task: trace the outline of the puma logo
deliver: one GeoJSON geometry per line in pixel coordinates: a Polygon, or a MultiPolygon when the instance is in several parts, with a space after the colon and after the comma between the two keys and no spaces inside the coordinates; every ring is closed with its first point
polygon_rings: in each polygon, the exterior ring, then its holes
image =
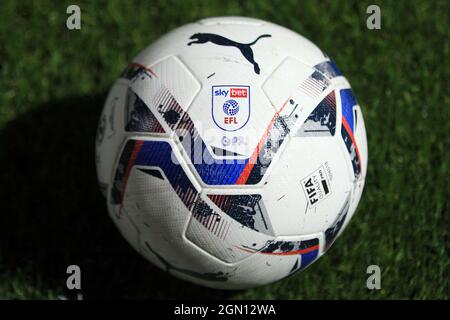
{"type": "Polygon", "coordinates": [[[254,55],[251,46],[255,44],[258,40],[262,38],[270,37],[272,36],[268,34],[264,34],[256,38],[253,42],[249,43],[240,43],[219,35],[207,33],[196,33],[189,38],[193,41],[188,42],[188,46],[195,44],[201,44],[211,42],[217,45],[226,46],[232,46],[238,48],[244,57],[252,64],[253,64],[255,73],[258,74],[260,73],[260,68],[258,64],[254,59],[254,55]]]}

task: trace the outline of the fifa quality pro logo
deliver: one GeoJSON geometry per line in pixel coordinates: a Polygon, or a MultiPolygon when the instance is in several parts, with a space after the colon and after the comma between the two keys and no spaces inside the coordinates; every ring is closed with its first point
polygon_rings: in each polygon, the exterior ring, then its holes
{"type": "Polygon", "coordinates": [[[235,131],[240,129],[245,126],[249,119],[250,115],[250,87],[241,85],[220,85],[212,87],[212,117],[215,124],[221,129],[227,131],[235,131]]]}
{"type": "Polygon", "coordinates": [[[329,178],[324,166],[323,165],[306,177],[301,181],[301,184],[308,200],[309,206],[314,207],[323,200],[331,193],[330,186],[329,178]]]}

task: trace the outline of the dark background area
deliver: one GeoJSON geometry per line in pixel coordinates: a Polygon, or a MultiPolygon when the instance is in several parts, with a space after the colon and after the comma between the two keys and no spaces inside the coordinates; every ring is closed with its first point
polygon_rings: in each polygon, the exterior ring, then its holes
{"type": "Polygon", "coordinates": [[[21,299],[73,297],[65,288],[67,265],[78,264],[82,271],[82,292],[85,299],[132,298],[187,298],[380,299],[385,298],[412,299],[449,298],[449,190],[450,104],[445,82],[449,77],[449,1],[376,1],[381,9],[382,29],[370,31],[366,27],[368,1],[149,1],[78,1],[82,14],[80,31],[70,31],[65,28],[67,1],[17,1],[0,1],[0,192],[2,203],[0,214],[0,299],[21,299]],[[121,71],[138,52],[170,29],[206,16],[243,15],[268,20],[292,29],[310,39],[331,56],[351,83],[363,111],[368,134],[369,164],[365,190],[357,211],[347,229],[329,252],[304,272],[271,285],[249,290],[228,292],[203,288],[177,279],[151,265],[128,245],[110,220],[96,181],[94,155],[96,126],[108,90],[121,71]],[[371,291],[366,288],[366,267],[372,264],[380,265],[382,272],[382,290],[371,291]]]}

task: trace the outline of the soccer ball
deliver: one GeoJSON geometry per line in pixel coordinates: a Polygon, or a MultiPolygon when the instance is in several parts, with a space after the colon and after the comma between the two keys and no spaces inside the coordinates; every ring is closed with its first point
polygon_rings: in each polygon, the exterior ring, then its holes
{"type": "Polygon", "coordinates": [[[307,39],[283,27],[260,20],[238,17],[217,17],[203,20],[183,26],[165,35],[141,52],[128,66],[109,92],[100,121],[97,134],[96,157],[98,180],[106,198],[110,216],[129,243],[148,260],[177,277],[205,286],[224,289],[242,289],[274,282],[304,269],[325,253],[349,222],[361,197],[367,168],[367,144],[365,127],[361,110],[346,79],[328,56],[307,39]]]}

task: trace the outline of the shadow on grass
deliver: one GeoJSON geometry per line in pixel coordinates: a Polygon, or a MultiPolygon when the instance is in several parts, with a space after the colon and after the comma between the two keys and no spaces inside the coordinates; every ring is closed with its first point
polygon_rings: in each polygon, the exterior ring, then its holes
{"type": "Polygon", "coordinates": [[[94,159],[95,136],[97,123],[106,95],[98,95],[64,100],[44,105],[7,125],[0,133],[0,167],[2,171],[2,208],[0,216],[0,266],[13,276],[17,271],[23,272],[33,285],[42,280],[42,286],[55,292],[72,296],[65,288],[67,266],[73,264],[80,265],[82,273],[82,292],[85,299],[109,299],[120,298],[153,299],[196,298],[211,299],[228,297],[231,292],[208,289],[179,280],[153,266],[132,249],[122,237],[107,214],[105,201],[98,190],[94,159]]]}

